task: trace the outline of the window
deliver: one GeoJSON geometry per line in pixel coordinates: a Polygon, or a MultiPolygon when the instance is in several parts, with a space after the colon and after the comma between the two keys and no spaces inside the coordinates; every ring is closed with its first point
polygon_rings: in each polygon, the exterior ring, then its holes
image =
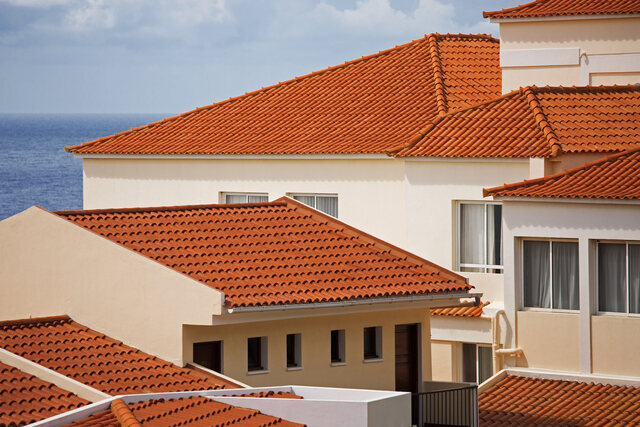
{"type": "Polygon", "coordinates": [[[339,330],[331,330],[331,364],[341,364],[346,362],[345,353],[345,329],[339,330]]]}
{"type": "Polygon", "coordinates": [[[222,202],[227,204],[242,203],[255,203],[268,202],[268,194],[264,193],[222,193],[222,202]]]}
{"type": "Polygon", "coordinates": [[[462,365],[463,382],[470,382],[480,384],[489,378],[493,375],[492,356],[492,350],[490,346],[483,346],[474,344],[464,343],[462,345],[462,356],[463,367],[462,365]]]}
{"type": "Polygon", "coordinates": [[[640,242],[636,243],[598,243],[598,297],[599,311],[606,312],[633,313],[640,313],[640,242]]]}
{"type": "Polygon", "coordinates": [[[523,245],[523,277],[524,307],[531,307],[574,310],[579,310],[578,258],[578,242],[552,241],[542,241],[524,240],[523,245]]]}
{"type": "Polygon", "coordinates": [[[193,359],[194,363],[217,372],[222,373],[223,347],[223,341],[213,341],[209,342],[193,343],[193,359]]]}
{"type": "Polygon", "coordinates": [[[267,337],[256,337],[248,339],[248,371],[264,371],[268,369],[267,358],[267,337]]]}
{"type": "Polygon", "coordinates": [[[338,195],[322,194],[290,194],[290,197],[300,202],[336,218],[338,217],[338,195]]]}
{"type": "Polygon", "coordinates": [[[295,334],[288,334],[286,337],[286,346],[287,368],[298,368],[302,367],[301,358],[301,333],[295,334]]]}
{"type": "Polygon", "coordinates": [[[381,335],[382,327],[378,326],[379,327],[368,327],[364,328],[364,359],[382,359],[382,337],[381,335]]]}
{"type": "Polygon", "coordinates": [[[503,272],[502,259],[502,241],[501,237],[502,205],[494,203],[472,202],[460,202],[458,206],[458,263],[460,271],[471,272],[498,273],[503,272]]]}

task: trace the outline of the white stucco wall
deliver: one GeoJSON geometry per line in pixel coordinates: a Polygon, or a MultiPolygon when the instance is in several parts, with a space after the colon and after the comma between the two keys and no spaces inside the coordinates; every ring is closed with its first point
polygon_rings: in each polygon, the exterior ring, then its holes
{"type": "Polygon", "coordinates": [[[211,324],[212,315],[221,313],[222,294],[173,270],[39,208],[33,207],[0,223],[0,246],[2,253],[0,260],[0,321],[35,317],[68,315],[75,321],[139,349],[182,366],[182,324],[211,324]]]}
{"type": "Polygon", "coordinates": [[[616,19],[587,19],[500,22],[501,55],[503,94],[527,85],[550,86],[564,85],[562,86],[637,83],[640,71],[640,18],[620,18],[616,19]]]}
{"type": "MultiPolygon", "coordinates": [[[[509,321],[509,329],[506,346],[524,346],[526,365],[533,368],[562,369],[585,373],[603,373],[607,366],[615,365],[616,375],[637,375],[640,364],[640,351],[625,352],[625,358],[612,359],[617,352],[602,348],[602,343],[640,342],[626,333],[638,322],[634,315],[602,315],[597,313],[595,296],[596,292],[595,247],[598,240],[625,240],[640,241],[640,203],[619,203],[595,200],[586,202],[551,201],[539,199],[526,201],[503,201],[503,223],[505,266],[505,307],[509,321]],[[538,315],[526,315],[527,325],[518,325],[515,312],[522,310],[521,295],[521,258],[520,243],[522,238],[559,238],[576,240],[579,245],[579,270],[580,310],[573,313],[562,313],[546,310],[538,315]],[[579,354],[568,367],[566,354],[547,340],[548,334],[535,333],[537,329],[552,331],[554,337],[562,337],[563,331],[572,335],[579,329],[579,354]],[[624,328],[609,326],[615,323],[606,319],[614,318],[628,326],[624,328]],[[602,328],[595,330],[600,335],[594,336],[592,329],[592,321],[602,328]],[[597,366],[592,361],[593,355],[597,355],[597,366]]],[[[507,359],[506,364],[512,366],[517,362],[507,359]]],[[[559,343],[567,340],[558,338],[559,343]]]]}

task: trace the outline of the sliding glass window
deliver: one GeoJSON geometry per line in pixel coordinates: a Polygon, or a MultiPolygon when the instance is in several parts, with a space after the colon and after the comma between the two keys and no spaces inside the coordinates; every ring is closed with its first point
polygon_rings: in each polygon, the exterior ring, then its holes
{"type": "Polygon", "coordinates": [[[640,313],[640,242],[633,243],[598,243],[598,299],[599,311],[606,312],[631,313],[640,313]]]}

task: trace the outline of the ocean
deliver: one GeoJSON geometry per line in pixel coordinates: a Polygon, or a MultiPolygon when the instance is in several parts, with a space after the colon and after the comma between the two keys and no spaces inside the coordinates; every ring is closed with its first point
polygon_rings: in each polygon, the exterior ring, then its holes
{"type": "Polygon", "coordinates": [[[123,131],[171,116],[171,114],[0,114],[0,221],[37,204],[49,210],[82,209],[82,162],[63,150],[65,146],[74,145],[123,131]]]}

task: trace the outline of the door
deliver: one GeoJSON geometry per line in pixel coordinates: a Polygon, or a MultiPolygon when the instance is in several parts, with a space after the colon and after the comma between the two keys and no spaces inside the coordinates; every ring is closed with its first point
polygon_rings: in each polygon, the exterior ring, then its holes
{"type": "Polygon", "coordinates": [[[403,391],[417,393],[419,384],[418,353],[418,324],[395,325],[395,360],[396,382],[396,391],[403,391]]]}

